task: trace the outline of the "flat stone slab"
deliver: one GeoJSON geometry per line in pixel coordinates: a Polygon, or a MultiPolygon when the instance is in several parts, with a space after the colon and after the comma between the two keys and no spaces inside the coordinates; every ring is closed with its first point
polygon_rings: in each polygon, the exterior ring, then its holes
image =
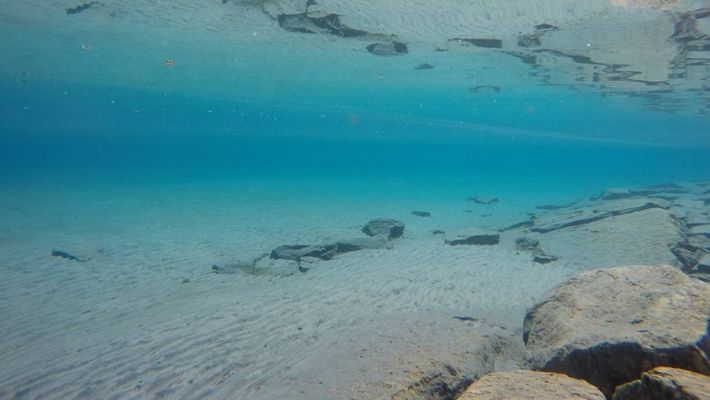
{"type": "Polygon", "coordinates": [[[344,240],[340,240],[334,243],[315,245],[283,245],[273,249],[269,258],[299,261],[307,257],[317,258],[323,260],[328,260],[340,254],[367,249],[381,249],[390,247],[388,240],[383,234],[378,236],[348,239],[344,240]]]}
{"type": "Polygon", "coordinates": [[[675,265],[677,258],[671,251],[677,244],[684,241],[685,237],[680,227],[668,210],[656,208],[646,210],[605,219],[574,228],[558,230],[543,234],[531,234],[527,236],[539,239],[546,254],[558,256],[566,267],[588,270],[607,266],[646,264],[650,265],[665,264],[675,265]]]}
{"type": "Polygon", "coordinates": [[[597,388],[582,380],[571,378],[563,374],[520,370],[509,372],[497,372],[486,375],[471,385],[458,400],[525,400],[534,399],[557,400],[605,400],[604,396],[597,388]]]}
{"type": "Polygon", "coordinates": [[[570,213],[559,215],[551,215],[537,221],[531,231],[539,233],[546,233],[562,229],[579,226],[602,220],[607,218],[629,214],[655,208],[667,209],[671,206],[668,202],[658,199],[651,200],[645,199],[638,199],[634,200],[627,200],[601,205],[597,207],[587,207],[570,213]]]}
{"type": "Polygon", "coordinates": [[[461,245],[497,245],[500,241],[500,236],[498,233],[486,232],[474,232],[470,233],[457,233],[447,234],[444,239],[446,244],[454,246],[461,245]]]}
{"type": "Polygon", "coordinates": [[[539,303],[527,313],[524,323],[524,341],[530,353],[529,362],[533,369],[561,373],[590,382],[610,397],[616,386],[637,379],[644,370],[663,365],[682,368],[710,375],[710,340],[708,330],[710,326],[710,285],[689,277],[677,268],[669,266],[633,266],[594,270],[571,279],[548,292],[539,303]]]}
{"type": "Polygon", "coordinates": [[[643,373],[642,378],[620,386],[618,386],[612,400],[710,400],[710,377],[690,371],[680,369],[664,367],[658,367],[650,371],[643,373]]]}

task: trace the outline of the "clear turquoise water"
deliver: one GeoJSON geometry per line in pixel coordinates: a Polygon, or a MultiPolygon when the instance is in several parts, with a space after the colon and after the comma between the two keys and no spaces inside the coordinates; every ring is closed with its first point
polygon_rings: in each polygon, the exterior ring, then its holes
{"type": "MultiPolygon", "coordinates": [[[[642,39],[661,29],[664,41],[639,41],[644,59],[620,69],[657,68],[667,83],[617,85],[615,72],[595,82],[610,66],[575,65],[562,58],[531,67],[509,53],[520,50],[509,37],[503,50],[437,49],[443,43],[411,32],[410,54],[380,58],[365,51],[367,42],[287,32],[250,1],[106,1],[104,5],[68,17],[63,1],[34,1],[0,4],[0,276],[0,354],[14,366],[0,373],[0,398],[83,398],[117,393],[116,398],[177,392],[184,398],[271,398],[311,372],[311,365],[299,365],[302,356],[319,353],[319,335],[337,350],[341,333],[364,331],[370,337],[368,318],[432,315],[495,315],[515,329],[535,295],[576,272],[565,260],[551,269],[514,255],[513,246],[454,253],[430,231],[451,228],[499,228],[528,218],[536,205],[565,203],[594,195],[602,189],[710,179],[710,120],[707,49],[690,55],[668,38],[681,11],[670,16],[618,9],[601,0],[580,1],[559,34],[573,33],[574,53],[616,59],[619,52],[634,50],[638,33],[617,22],[627,17],[645,26],[642,39]],[[382,261],[365,251],[362,259],[345,257],[307,274],[297,274],[293,265],[276,265],[293,273],[287,278],[212,275],[210,265],[248,259],[282,244],[319,242],[359,235],[363,223],[374,216],[405,219],[408,234],[382,261]],[[233,363],[246,372],[225,376],[225,386],[215,386],[211,368],[233,363]],[[93,260],[80,266],[49,256],[55,247],[93,260]],[[474,205],[465,198],[477,195],[497,196],[501,203],[490,207],[474,205]],[[148,346],[168,359],[184,352],[194,355],[156,366],[148,346]],[[680,54],[698,62],[677,73],[680,54]],[[623,40],[608,39],[607,17],[623,40]],[[261,351],[263,335],[276,350],[264,356],[261,351]],[[411,210],[430,210],[432,218],[414,218],[411,210]],[[211,347],[213,341],[229,343],[229,351],[211,347]],[[475,92],[477,86],[497,86],[499,91],[475,92]],[[183,322],[209,320],[200,330],[183,322]],[[414,68],[424,62],[435,65],[430,71],[414,68]],[[194,378],[196,390],[183,383],[194,378]],[[304,333],[289,330],[306,324],[304,333]]],[[[688,0],[683,10],[702,6],[702,1],[688,0]]],[[[331,367],[326,363],[313,370],[313,377],[331,367]]],[[[411,9],[415,20],[429,11],[411,9]]]]}
{"type": "Polygon", "coordinates": [[[161,95],[150,92],[54,82],[6,85],[0,90],[1,114],[0,158],[4,179],[21,179],[46,173],[78,180],[99,176],[105,180],[142,179],[152,177],[165,181],[204,180],[254,176],[278,176],[282,178],[329,177],[345,180],[357,177],[382,177],[416,180],[417,176],[472,177],[481,180],[504,180],[536,191],[563,190],[566,184],[600,189],[612,185],[635,185],[706,178],[710,170],[708,117],[658,112],[641,108],[630,111],[593,94],[566,95],[561,105],[557,90],[548,94],[542,87],[533,99],[507,101],[501,98],[477,99],[478,112],[466,114],[458,100],[426,99],[426,107],[416,107],[410,98],[403,97],[396,112],[388,110],[387,102],[367,104],[348,98],[354,105],[335,108],[328,104],[300,106],[271,105],[242,98],[227,101],[177,95],[161,95]]]}

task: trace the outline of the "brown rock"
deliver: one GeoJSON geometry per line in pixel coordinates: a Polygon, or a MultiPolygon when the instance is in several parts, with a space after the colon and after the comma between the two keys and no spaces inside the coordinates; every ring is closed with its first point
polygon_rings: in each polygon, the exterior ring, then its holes
{"type": "Polygon", "coordinates": [[[634,381],[617,387],[613,400],[710,400],[710,377],[685,370],[665,367],[658,367],[651,371],[645,372],[640,379],[634,381]]]}
{"type": "Polygon", "coordinates": [[[635,266],[603,269],[588,272],[570,280],[551,290],[526,316],[524,326],[524,340],[531,355],[529,359],[532,368],[546,371],[559,372],[588,381],[610,396],[616,386],[637,379],[643,371],[662,365],[682,368],[710,375],[710,341],[708,332],[710,317],[710,285],[689,277],[676,268],[668,266],[635,266]]]}
{"type": "Polygon", "coordinates": [[[522,400],[534,399],[557,400],[605,400],[604,396],[598,389],[584,381],[572,378],[565,375],[553,373],[520,370],[509,372],[496,372],[484,376],[469,387],[458,400],[522,400]]]}

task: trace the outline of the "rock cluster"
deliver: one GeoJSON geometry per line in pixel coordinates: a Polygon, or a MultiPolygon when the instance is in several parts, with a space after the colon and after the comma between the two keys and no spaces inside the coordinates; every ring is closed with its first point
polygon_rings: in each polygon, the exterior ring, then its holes
{"type": "Polygon", "coordinates": [[[521,399],[525,398],[566,399],[662,400],[710,400],[710,285],[691,278],[674,266],[632,266],[593,270],[571,279],[550,290],[525,316],[523,338],[529,354],[528,365],[531,369],[542,372],[522,371],[489,374],[471,385],[461,399],[521,399]]]}
{"type": "Polygon", "coordinates": [[[688,276],[673,266],[636,266],[595,270],[576,277],[550,291],[545,298],[529,311],[524,321],[524,341],[530,353],[530,365],[535,369],[562,373],[591,382],[610,397],[615,387],[638,378],[644,371],[657,366],[672,366],[710,375],[710,340],[708,331],[710,320],[710,286],[688,276]]]}

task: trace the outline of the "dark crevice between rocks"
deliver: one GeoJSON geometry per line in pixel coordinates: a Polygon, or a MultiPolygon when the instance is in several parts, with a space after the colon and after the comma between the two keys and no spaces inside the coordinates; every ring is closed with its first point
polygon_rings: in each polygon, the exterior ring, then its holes
{"type": "MultiPolygon", "coordinates": [[[[601,343],[590,348],[574,350],[563,358],[553,358],[543,366],[542,371],[563,373],[574,378],[585,380],[602,391],[608,399],[611,399],[616,386],[638,379],[642,373],[658,366],[665,366],[685,369],[703,374],[710,374],[710,368],[707,361],[707,354],[699,348],[702,343],[687,347],[679,347],[663,349],[646,350],[637,343],[624,342],[620,343],[601,343]],[[611,364],[608,360],[615,360],[611,364]]],[[[707,334],[703,340],[707,341],[707,334]]]]}
{"type": "Polygon", "coordinates": [[[710,238],[701,234],[692,234],[692,228],[706,224],[695,224],[680,218],[674,218],[683,236],[683,240],[675,244],[670,250],[677,260],[680,268],[689,275],[704,281],[710,282],[710,238]]]}

